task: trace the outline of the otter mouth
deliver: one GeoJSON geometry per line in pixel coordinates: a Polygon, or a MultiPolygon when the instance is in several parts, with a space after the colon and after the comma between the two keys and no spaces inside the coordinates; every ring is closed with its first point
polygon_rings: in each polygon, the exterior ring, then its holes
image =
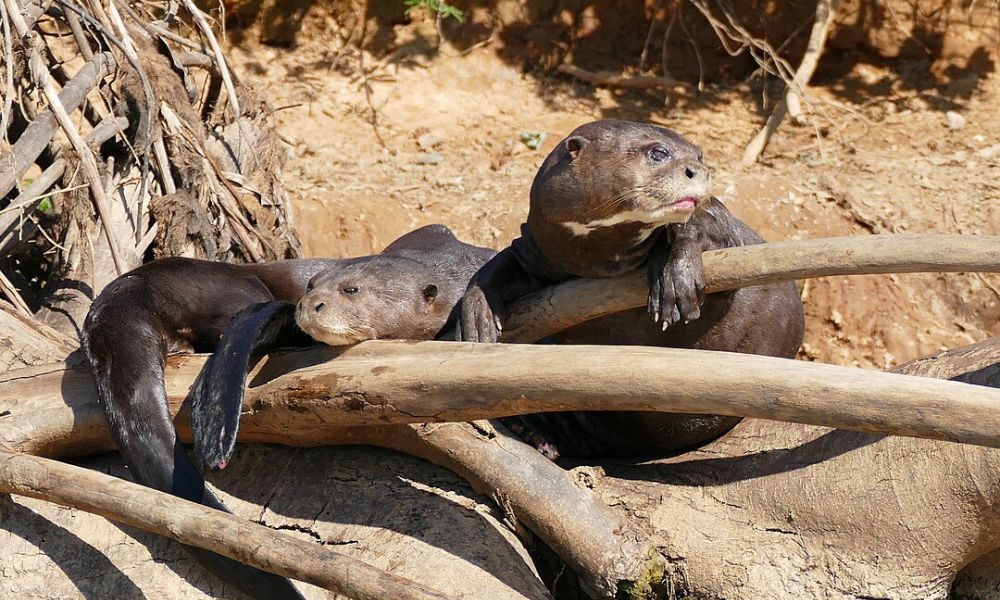
{"type": "Polygon", "coordinates": [[[303,310],[301,302],[296,310],[296,324],[308,335],[316,341],[331,346],[348,346],[376,338],[375,331],[365,332],[349,326],[335,318],[330,318],[334,315],[314,315],[309,311],[303,310]]]}
{"type": "Polygon", "coordinates": [[[339,329],[335,330],[331,329],[314,327],[301,327],[305,332],[316,341],[331,346],[349,346],[375,338],[369,335],[365,335],[359,332],[347,329],[339,329]]]}
{"type": "Polygon", "coordinates": [[[702,200],[700,198],[693,196],[687,196],[675,200],[669,203],[667,206],[675,210],[694,210],[702,200]]]}

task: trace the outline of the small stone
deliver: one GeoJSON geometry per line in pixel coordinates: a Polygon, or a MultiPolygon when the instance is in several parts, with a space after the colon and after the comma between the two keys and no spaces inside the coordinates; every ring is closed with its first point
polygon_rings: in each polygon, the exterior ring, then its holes
{"type": "Polygon", "coordinates": [[[435,152],[418,155],[414,160],[414,163],[425,165],[438,165],[444,161],[444,157],[441,153],[435,152]]]}
{"type": "Polygon", "coordinates": [[[546,134],[545,132],[537,131],[523,131],[520,135],[521,142],[525,144],[529,148],[536,151],[544,141],[546,134]]]}
{"type": "Polygon", "coordinates": [[[428,132],[422,135],[417,138],[417,143],[422,150],[430,150],[441,144],[444,140],[443,136],[433,131],[432,132],[428,132]]]}
{"type": "Polygon", "coordinates": [[[1000,144],[996,144],[979,150],[975,152],[975,155],[981,158],[986,160],[990,160],[996,157],[1000,157],[1000,144]]]}
{"type": "Polygon", "coordinates": [[[966,124],[966,119],[958,113],[953,111],[947,111],[945,115],[947,122],[949,128],[953,130],[961,130],[966,124]]]}

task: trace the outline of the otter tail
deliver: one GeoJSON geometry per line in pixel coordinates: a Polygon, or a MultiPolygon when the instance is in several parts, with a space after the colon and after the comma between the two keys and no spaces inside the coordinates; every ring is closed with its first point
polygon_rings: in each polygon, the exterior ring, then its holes
{"type": "Polygon", "coordinates": [[[245,381],[252,363],[266,352],[278,346],[303,345],[310,339],[295,326],[295,305],[288,302],[275,301],[255,304],[245,309],[233,317],[226,329],[215,352],[206,363],[200,373],[194,387],[192,406],[192,424],[195,454],[200,464],[209,469],[224,469],[232,454],[236,441],[244,394],[245,381]]]}
{"type": "MultiPolygon", "coordinates": [[[[149,308],[145,283],[139,277],[126,277],[115,281],[95,300],[84,325],[82,338],[84,350],[92,366],[97,390],[117,446],[137,483],[224,511],[229,512],[222,502],[206,489],[204,480],[188,459],[174,429],[168,406],[164,384],[166,346],[156,318],[149,308]]],[[[203,549],[184,546],[196,559],[215,575],[254,597],[264,599],[302,600],[302,596],[289,580],[248,566],[203,549]]]]}

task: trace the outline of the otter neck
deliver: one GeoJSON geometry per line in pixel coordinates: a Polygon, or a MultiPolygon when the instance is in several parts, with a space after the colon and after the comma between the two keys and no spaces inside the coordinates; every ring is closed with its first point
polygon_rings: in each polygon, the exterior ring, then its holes
{"type": "Polygon", "coordinates": [[[665,226],[639,222],[632,222],[603,227],[597,227],[581,235],[558,223],[546,221],[533,221],[529,213],[528,223],[522,226],[522,238],[517,242],[526,250],[518,253],[520,257],[533,256],[536,260],[544,256],[545,265],[531,265],[533,272],[544,273],[552,280],[564,279],[569,276],[582,277],[612,277],[636,270],[644,264],[652,246],[665,226]]]}

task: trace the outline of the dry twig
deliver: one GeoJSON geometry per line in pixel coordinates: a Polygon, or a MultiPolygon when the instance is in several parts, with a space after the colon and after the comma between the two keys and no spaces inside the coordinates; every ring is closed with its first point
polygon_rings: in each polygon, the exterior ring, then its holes
{"type": "Polygon", "coordinates": [[[15,28],[21,37],[27,39],[31,49],[29,64],[33,77],[42,90],[56,119],[72,144],[82,163],[85,175],[89,183],[94,203],[102,224],[117,272],[121,274],[125,269],[115,238],[111,230],[110,209],[110,201],[103,186],[98,171],[96,158],[82,137],[60,101],[58,93],[49,77],[48,70],[38,51],[33,35],[21,15],[15,0],[3,0],[7,6],[8,13],[15,28]]]}

